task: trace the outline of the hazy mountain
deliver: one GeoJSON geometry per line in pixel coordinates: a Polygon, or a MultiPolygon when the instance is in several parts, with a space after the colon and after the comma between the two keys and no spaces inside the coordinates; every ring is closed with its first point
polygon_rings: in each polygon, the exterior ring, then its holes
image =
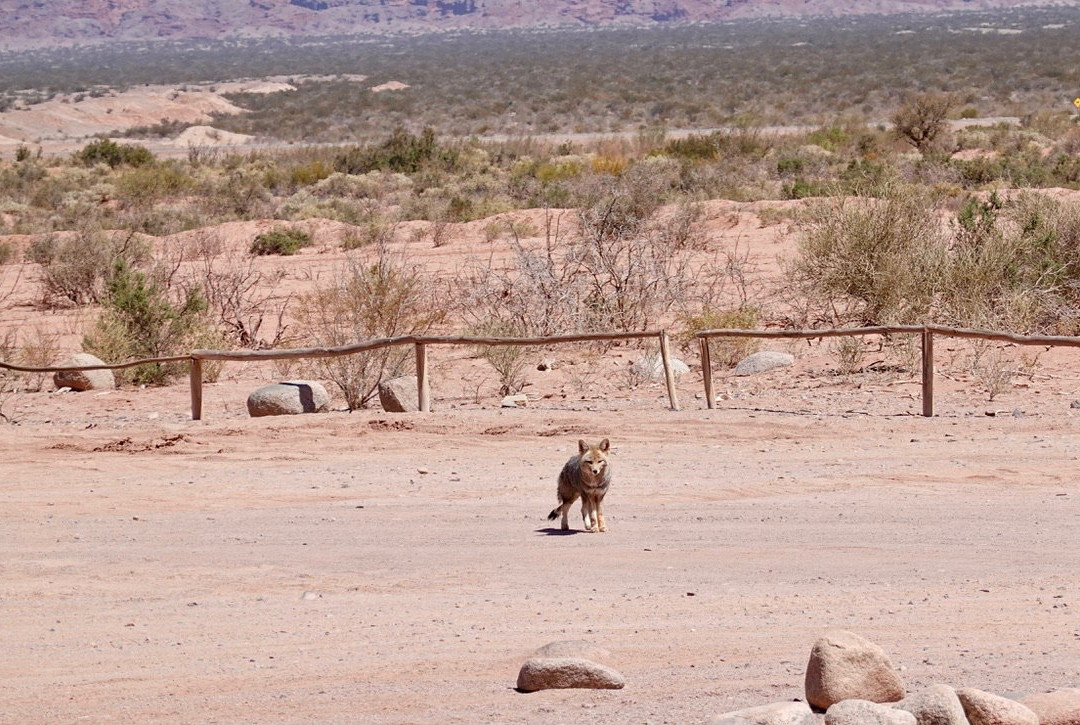
{"type": "Polygon", "coordinates": [[[1023,6],[1080,6],[1075,0],[573,0],[0,0],[0,47],[164,38],[217,38],[276,35],[311,35],[476,29],[611,26],[703,22],[772,17],[838,16],[855,14],[999,9],[1023,6]]]}

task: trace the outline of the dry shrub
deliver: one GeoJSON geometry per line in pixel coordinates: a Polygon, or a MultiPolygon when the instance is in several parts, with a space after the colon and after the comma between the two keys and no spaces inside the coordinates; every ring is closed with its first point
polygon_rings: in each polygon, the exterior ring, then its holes
{"type": "Polygon", "coordinates": [[[834,338],[830,343],[829,348],[830,352],[837,363],[837,373],[844,376],[851,375],[862,371],[862,363],[865,351],[864,343],[861,337],[853,336],[834,338]]]}
{"type": "MultiPolygon", "coordinates": [[[[698,332],[711,329],[753,329],[759,326],[761,315],[759,308],[751,306],[744,306],[732,309],[706,309],[698,314],[680,316],[679,321],[683,331],[677,340],[684,350],[692,350],[698,332]]],[[[732,366],[759,349],[761,340],[753,338],[731,337],[710,338],[710,355],[713,360],[723,365],[732,366]]]]}
{"type": "MultiPolygon", "coordinates": [[[[486,360],[494,369],[498,375],[500,395],[514,394],[521,391],[525,385],[525,372],[527,364],[527,351],[525,347],[517,345],[478,345],[475,350],[477,355],[486,360]]],[[[472,329],[471,334],[480,337],[522,337],[520,330],[499,320],[493,320],[472,329]]]]}
{"type": "MultiPolygon", "coordinates": [[[[295,339],[304,344],[323,347],[339,346],[371,339],[426,333],[445,319],[446,311],[430,281],[419,267],[408,263],[401,256],[393,254],[384,246],[379,246],[368,259],[350,257],[339,270],[333,281],[299,298],[297,320],[300,333],[295,339]]],[[[376,395],[379,381],[403,374],[412,358],[413,348],[398,346],[367,351],[346,356],[313,360],[307,367],[312,374],[330,380],[342,391],[350,410],[364,407],[376,395]]]]}
{"type": "Polygon", "coordinates": [[[937,293],[941,290],[947,244],[931,200],[925,192],[907,187],[891,186],[881,199],[833,198],[810,206],[797,222],[802,233],[797,256],[787,270],[806,298],[831,311],[836,321],[858,324],[921,322],[931,310],[937,293]]]}
{"type": "Polygon", "coordinates": [[[149,246],[132,232],[122,235],[109,235],[98,229],[82,229],[73,235],[62,239],[55,236],[44,237],[34,242],[27,252],[31,260],[41,265],[42,304],[49,308],[76,306],[102,302],[106,293],[106,279],[117,261],[130,265],[143,263],[149,258],[149,246]]]}

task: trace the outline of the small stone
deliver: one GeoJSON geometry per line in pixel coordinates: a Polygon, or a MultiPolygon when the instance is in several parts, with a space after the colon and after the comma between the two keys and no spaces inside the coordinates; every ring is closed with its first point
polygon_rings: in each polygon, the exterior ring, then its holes
{"type": "Polygon", "coordinates": [[[835,704],[828,708],[824,721],[825,725],[918,725],[915,716],[909,712],[894,709],[887,706],[860,699],[847,699],[835,704]]]}
{"type": "Polygon", "coordinates": [[[1080,400],[1075,400],[1070,403],[1070,408],[1075,409],[1080,409],[1080,400]]]}
{"type": "Polygon", "coordinates": [[[1080,689],[1074,688],[1064,688],[1052,692],[1032,694],[1019,701],[1038,716],[1040,725],[1077,725],[1080,721],[1080,689]]]}
{"type": "Polygon", "coordinates": [[[538,364],[536,369],[539,371],[548,371],[553,370],[557,368],[557,363],[555,360],[546,358],[541,360],[538,364]]]}
{"type": "Polygon", "coordinates": [[[317,381],[295,380],[265,386],[252,392],[247,399],[247,407],[250,417],[256,417],[324,412],[328,409],[330,397],[323,385],[317,381]]]}
{"type": "Polygon", "coordinates": [[[523,408],[528,406],[529,401],[526,394],[521,393],[504,397],[501,403],[501,407],[506,408],[523,408]]]}
{"type": "MultiPolygon", "coordinates": [[[[110,390],[116,387],[114,374],[112,370],[103,369],[99,370],[73,371],[57,372],[53,374],[53,380],[55,387],[59,389],[68,388],[75,391],[102,390],[110,390]]],[[[92,355],[85,353],[77,353],[61,366],[76,367],[83,366],[104,365],[103,361],[92,355]]]]}
{"type": "Polygon", "coordinates": [[[1012,412],[1012,416],[1015,418],[1019,418],[1023,417],[1024,414],[1022,410],[1018,409],[1014,409],[1012,412]]]}
{"type": "Polygon", "coordinates": [[[752,725],[815,725],[816,720],[809,706],[802,702],[782,702],[748,708],[719,715],[710,721],[709,725],[741,725],[745,723],[752,725]]]}
{"type": "Polygon", "coordinates": [[[430,473],[429,469],[421,467],[417,469],[417,473],[424,475],[430,473]]]}
{"type": "Polygon", "coordinates": [[[915,716],[917,725],[968,725],[964,709],[958,698],[954,689],[946,685],[938,684],[910,695],[894,704],[895,708],[909,712],[915,716]]]}
{"type": "Polygon", "coordinates": [[[310,601],[317,600],[320,596],[314,592],[310,591],[305,591],[302,595],[302,600],[306,601],[310,601]]]}
{"type": "Polygon", "coordinates": [[[549,689],[584,688],[589,689],[621,689],[626,685],[623,676],[612,668],[582,658],[564,657],[547,658],[543,657],[535,657],[526,661],[520,669],[517,681],[517,690],[528,692],[549,689]]]}
{"type": "Polygon", "coordinates": [[[859,699],[874,702],[894,702],[904,697],[905,691],[901,680],[888,657],[880,647],[856,634],[841,630],[833,630],[828,632],[813,645],[805,677],[806,698],[809,704],[822,710],[826,710],[836,703],[848,699],[859,699]]]}
{"type": "Polygon", "coordinates": [[[973,688],[964,688],[956,691],[970,725],[1039,725],[1039,717],[1030,709],[1019,702],[973,688]]]}
{"type": "Polygon", "coordinates": [[[398,413],[419,411],[418,380],[416,376],[403,376],[380,382],[378,388],[380,404],[386,412],[398,413]]]}
{"type": "Polygon", "coordinates": [[[758,374],[781,367],[794,365],[794,356],[790,354],[776,351],[760,351],[745,358],[737,364],[734,370],[734,376],[748,376],[758,374]]]}

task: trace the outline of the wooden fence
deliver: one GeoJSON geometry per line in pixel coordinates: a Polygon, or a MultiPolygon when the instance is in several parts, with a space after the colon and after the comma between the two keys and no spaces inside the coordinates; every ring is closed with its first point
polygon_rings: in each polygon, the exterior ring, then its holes
{"type": "Polygon", "coordinates": [[[187,355],[135,360],[123,363],[86,366],[52,367],[35,367],[19,366],[0,362],[0,368],[21,372],[42,373],[127,368],[145,364],[188,361],[189,369],[192,420],[202,420],[203,390],[202,368],[204,360],[248,362],[314,358],[339,357],[378,349],[408,345],[414,346],[415,352],[419,410],[430,413],[430,393],[428,377],[427,347],[433,345],[497,346],[502,345],[541,346],[582,342],[601,342],[658,338],[670,407],[677,411],[679,407],[671,359],[669,336],[665,330],[657,331],[594,333],[529,338],[453,336],[404,336],[374,339],[346,346],[249,351],[196,350],[187,355]]]}
{"type": "MultiPolygon", "coordinates": [[[[189,362],[192,420],[201,420],[203,407],[202,368],[204,360],[248,362],[312,358],[337,357],[389,347],[412,345],[415,351],[419,409],[423,412],[430,412],[430,394],[428,376],[427,347],[434,345],[498,346],[503,345],[542,346],[583,342],[600,342],[658,338],[670,408],[676,411],[680,410],[671,360],[669,333],[665,330],[655,331],[596,333],[526,338],[451,336],[404,336],[374,339],[359,343],[336,347],[249,351],[196,350],[187,355],[135,360],[116,364],[58,367],[29,367],[0,362],[0,368],[19,372],[40,373],[129,368],[144,364],[189,362]]],[[[715,329],[697,332],[699,343],[707,408],[715,408],[710,345],[710,339],[724,337],[770,339],[814,339],[831,337],[902,334],[917,334],[921,336],[922,415],[928,417],[934,416],[934,336],[961,338],[1014,343],[1020,345],[1080,347],[1080,337],[1025,335],[1002,332],[931,325],[898,325],[851,328],[780,330],[715,329]]]]}
{"type": "Polygon", "coordinates": [[[994,331],[948,327],[936,325],[899,325],[870,327],[765,331],[760,330],[726,329],[705,330],[697,333],[702,361],[703,377],[707,406],[712,409],[716,404],[713,390],[710,339],[721,337],[799,339],[897,334],[920,334],[921,340],[922,416],[930,417],[934,416],[934,336],[961,338],[1014,343],[1020,345],[1080,347],[1080,337],[1024,335],[994,331]]]}

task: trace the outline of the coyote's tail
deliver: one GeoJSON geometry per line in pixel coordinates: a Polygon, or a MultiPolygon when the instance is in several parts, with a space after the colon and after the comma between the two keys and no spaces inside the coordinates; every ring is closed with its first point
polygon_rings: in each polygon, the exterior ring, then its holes
{"type": "Polygon", "coordinates": [[[561,505],[551,511],[548,515],[547,520],[554,520],[558,518],[560,514],[561,505]]]}

